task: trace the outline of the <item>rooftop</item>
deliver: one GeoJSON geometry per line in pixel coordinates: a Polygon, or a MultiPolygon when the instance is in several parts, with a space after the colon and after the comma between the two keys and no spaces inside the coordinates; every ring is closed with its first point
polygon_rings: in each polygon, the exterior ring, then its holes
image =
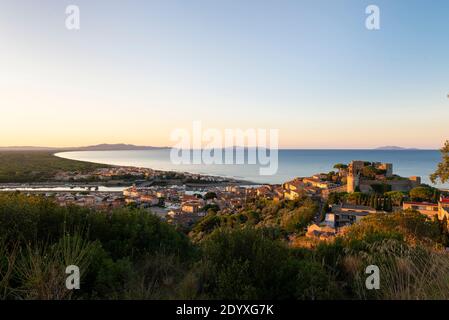
{"type": "Polygon", "coordinates": [[[448,203],[449,205],[449,197],[441,197],[440,202],[443,203],[448,203]]]}
{"type": "Polygon", "coordinates": [[[404,201],[403,204],[419,205],[424,206],[424,205],[427,206],[438,206],[438,204],[426,202],[420,202],[408,201],[404,201]]]}

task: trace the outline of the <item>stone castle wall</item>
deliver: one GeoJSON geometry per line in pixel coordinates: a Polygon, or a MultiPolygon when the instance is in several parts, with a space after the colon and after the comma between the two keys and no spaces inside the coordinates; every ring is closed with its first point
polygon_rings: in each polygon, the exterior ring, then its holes
{"type": "Polygon", "coordinates": [[[359,185],[359,189],[363,192],[368,192],[373,191],[371,187],[371,185],[380,184],[384,183],[382,184],[390,185],[392,191],[396,191],[407,192],[414,188],[415,187],[419,186],[420,183],[418,181],[407,179],[404,179],[400,180],[388,180],[384,181],[370,180],[362,180],[359,185]]]}

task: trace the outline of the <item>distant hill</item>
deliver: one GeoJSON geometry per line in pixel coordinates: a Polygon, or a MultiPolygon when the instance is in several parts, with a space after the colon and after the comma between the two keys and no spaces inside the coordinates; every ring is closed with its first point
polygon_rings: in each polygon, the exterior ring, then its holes
{"type": "Polygon", "coordinates": [[[59,150],[60,148],[45,147],[27,146],[9,146],[5,147],[0,147],[0,151],[46,151],[59,150]]]}
{"type": "Polygon", "coordinates": [[[418,150],[420,149],[414,148],[407,148],[396,146],[383,146],[373,149],[376,150],[418,150]]]}
{"type": "Polygon", "coordinates": [[[161,149],[165,149],[168,147],[164,147],[142,146],[138,146],[130,144],[124,144],[120,143],[122,144],[100,144],[96,145],[77,148],[73,149],[84,151],[92,151],[123,150],[146,150],[161,149]]]}
{"type": "Polygon", "coordinates": [[[162,149],[166,149],[167,147],[140,146],[135,146],[137,145],[118,143],[120,144],[101,144],[89,146],[79,147],[46,147],[24,146],[14,146],[0,147],[0,151],[106,151],[111,150],[109,151],[118,150],[145,150],[162,149]]]}

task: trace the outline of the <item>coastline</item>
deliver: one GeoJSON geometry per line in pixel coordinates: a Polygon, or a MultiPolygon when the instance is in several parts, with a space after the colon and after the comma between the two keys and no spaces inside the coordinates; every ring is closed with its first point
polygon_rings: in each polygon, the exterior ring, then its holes
{"type": "MultiPolygon", "coordinates": [[[[82,160],[74,160],[70,158],[63,157],[58,155],[67,152],[71,152],[69,151],[58,152],[60,151],[51,154],[54,156],[63,159],[77,161],[81,161],[94,164],[109,166],[120,168],[140,168],[149,169],[159,173],[168,173],[173,172],[181,174],[192,175],[203,177],[209,177],[219,179],[227,179],[232,181],[229,183],[240,185],[256,185],[269,184],[268,182],[264,183],[260,183],[253,181],[242,179],[236,178],[232,176],[207,174],[190,172],[186,171],[173,169],[174,170],[159,169],[147,167],[131,166],[115,165],[99,162],[90,161],[82,160]]],[[[128,151],[126,150],[106,150],[109,151],[128,151]]]]}
{"type": "Polygon", "coordinates": [[[168,184],[177,185],[183,185],[189,188],[225,187],[230,185],[249,186],[256,186],[261,184],[255,182],[231,177],[214,175],[198,174],[184,171],[168,170],[163,170],[133,166],[110,165],[105,163],[71,159],[59,156],[61,152],[50,152],[51,156],[56,158],[70,161],[88,163],[103,166],[106,168],[120,168],[125,169],[129,168],[150,170],[159,175],[164,175],[170,173],[177,173],[189,177],[194,176],[203,179],[210,179],[211,181],[204,182],[199,181],[198,183],[194,181],[184,182],[178,179],[142,181],[137,179],[133,180],[114,180],[114,179],[99,181],[61,181],[57,180],[37,181],[13,181],[0,183],[0,192],[6,192],[23,191],[27,192],[64,191],[82,192],[86,191],[105,192],[121,192],[125,189],[135,185],[140,186],[155,185],[159,185],[163,186],[168,184]]]}
{"type": "Polygon", "coordinates": [[[423,183],[444,189],[449,189],[449,184],[432,184],[428,177],[435,169],[440,159],[440,153],[436,150],[418,149],[408,150],[338,149],[280,149],[278,157],[278,169],[275,174],[268,176],[261,176],[258,170],[261,166],[247,164],[239,165],[221,165],[217,164],[205,165],[184,164],[177,166],[170,161],[169,151],[135,150],[98,151],[59,153],[53,153],[59,158],[116,166],[130,166],[148,168],[162,172],[173,172],[230,179],[250,184],[280,184],[298,177],[305,177],[324,172],[330,172],[334,170],[333,166],[338,163],[348,163],[353,160],[366,160],[378,162],[392,163],[397,174],[404,177],[420,176],[423,183]]]}

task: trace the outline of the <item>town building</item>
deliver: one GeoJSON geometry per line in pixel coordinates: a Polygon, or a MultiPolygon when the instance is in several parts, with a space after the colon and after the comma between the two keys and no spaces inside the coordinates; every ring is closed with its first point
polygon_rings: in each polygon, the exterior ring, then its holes
{"type": "Polygon", "coordinates": [[[199,202],[195,201],[189,201],[191,202],[186,202],[182,204],[181,208],[182,212],[187,213],[197,213],[199,212],[201,208],[201,204],[199,202]]]}
{"type": "Polygon", "coordinates": [[[439,208],[438,204],[431,203],[425,202],[420,202],[405,201],[403,204],[402,209],[405,210],[413,210],[417,211],[422,214],[427,216],[430,218],[434,218],[434,217],[439,215],[439,208]]]}
{"type": "Polygon", "coordinates": [[[327,213],[325,219],[325,223],[330,227],[338,229],[345,226],[354,224],[370,214],[373,214],[381,212],[370,207],[357,205],[343,204],[345,205],[331,205],[331,212],[327,213]]]}
{"type": "Polygon", "coordinates": [[[428,216],[429,218],[433,218],[437,216],[439,220],[443,220],[445,216],[449,221],[449,197],[440,196],[438,203],[421,202],[413,202],[409,201],[403,202],[402,210],[413,210],[417,211],[422,214],[428,216]]]}
{"type": "Polygon", "coordinates": [[[326,240],[334,238],[337,234],[337,230],[334,228],[326,224],[312,224],[308,226],[306,234],[306,237],[311,238],[313,238],[321,240],[326,240]]]}
{"type": "Polygon", "coordinates": [[[445,216],[448,221],[449,219],[449,197],[443,197],[443,195],[440,199],[440,200],[438,203],[438,218],[441,220],[443,220],[445,216]]]}

